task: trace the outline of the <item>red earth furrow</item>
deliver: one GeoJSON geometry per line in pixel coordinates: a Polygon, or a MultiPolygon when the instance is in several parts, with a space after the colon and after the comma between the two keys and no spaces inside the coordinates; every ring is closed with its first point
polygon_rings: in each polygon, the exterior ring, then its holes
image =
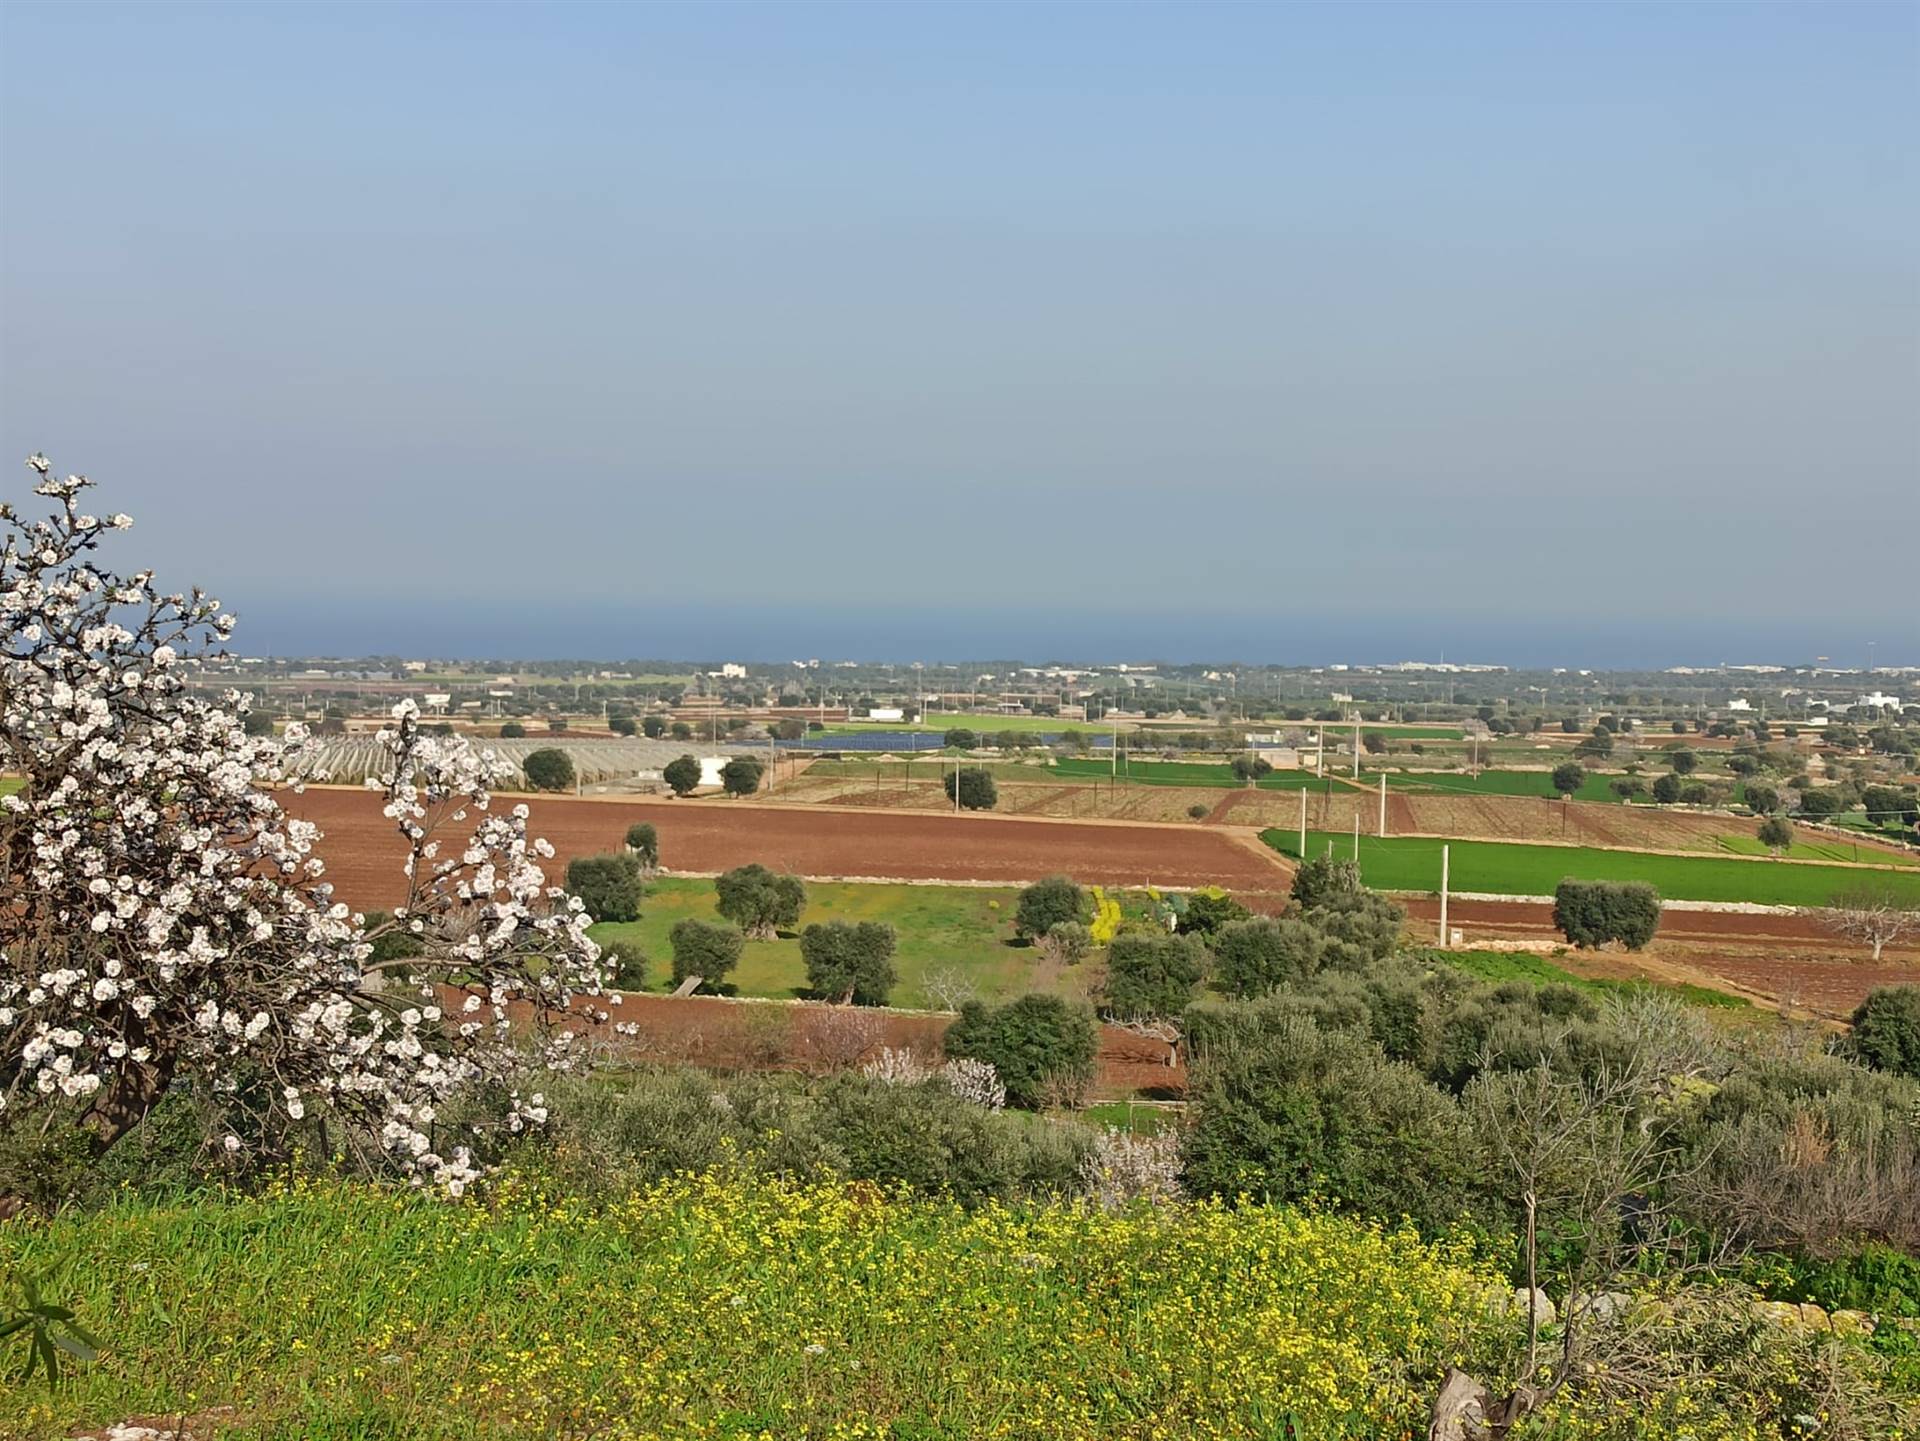
{"type": "MultiPolygon", "coordinates": [[[[688,873],[715,873],[752,861],[802,876],[1019,883],[1062,872],[1089,884],[1192,887],[1215,884],[1234,890],[1258,893],[1286,889],[1287,868],[1219,831],[1198,827],[876,811],[866,813],[717,802],[645,802],[543,797],[529,799],[531,832],[550,840],[558,855],[549,872],[558,876],[573,857],[619,849],[630,824],[643,821],[657,825],[665,868],[688,873]]],[[[362,790],[316,788],[282,797],[290,813],[317,822],[325,835],[318,848],[342,900],[361,907],[391,905],[403,898],[402,846],[376,795],[362,790]]],[[[449,844],[465,839],[462,826],[448,833],[449,844]]]]}

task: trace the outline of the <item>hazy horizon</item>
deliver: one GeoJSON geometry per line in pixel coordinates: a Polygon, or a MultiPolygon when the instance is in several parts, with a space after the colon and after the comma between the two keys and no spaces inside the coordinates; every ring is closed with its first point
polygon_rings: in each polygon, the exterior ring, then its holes
{"type": "Polygon", "coordinates": [[[1920,661],[1920,187],[1920,9],[1907,5],[298,6],[10,5],[0,15],[13,82],[0,105],[0,456],[42,450],[141,522],[123,555],[220,595],[244,616],[241,650],[314,653],[860,654],[901,659],[999,651],[1659,665],[1791,656],[1920,661]]]}

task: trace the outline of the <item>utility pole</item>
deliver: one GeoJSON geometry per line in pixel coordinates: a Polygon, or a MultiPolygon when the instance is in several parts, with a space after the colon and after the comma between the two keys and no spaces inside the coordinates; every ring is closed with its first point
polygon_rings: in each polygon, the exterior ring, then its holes
{"type": "Polygon", "coordinates": [[[1359,858],[1360,817],[1357,804],[1356,802],[1353,818],[1353,858],[1357,867],[1359,858]]]}
{"type": "Polygon", "coordinates": [[[1383,771],[1379,778],[1379,799],[1378,834],[1379,838],[1385,838],[1387,833],[1387,784],[1386,775],[1383,771]]]}
{"type": "Polygon", "coordinates": [[[1300,789],[1299,858],[1304,862],[1306,858],[1307,814],[1308,805],[1306,788],[1300,789]]]}
{"type": "Polygon", "coordinates": [[[1361,751],[1360,738],[1360,725],[1357,717],[1354,723],[1352,773],[1354,779],[1358,779],[1360,772],[1360,755],[1361,751]]]}
{"type": "Polygon", "coordinates": [[[1449,947],[1448,909],[1450,845],[1443,843],[1442,852],[1442,869],[1440,889],[1439,928],[1439,943],[1443,949],[1449,947]]]}

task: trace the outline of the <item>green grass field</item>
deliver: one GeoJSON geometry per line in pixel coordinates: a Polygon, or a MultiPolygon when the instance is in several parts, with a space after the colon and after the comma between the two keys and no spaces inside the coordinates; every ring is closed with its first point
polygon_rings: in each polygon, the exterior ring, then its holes
{"type": "MultiPolygon", "coordinates": [[[[1388,773],[1389,789],[1459,792],[1476,795],[1557,798],[1560,794],[1553,788],[1550,771],[1486,770],[1477,775],[1447,774],[1388,773]]],[[[1589,773],[1574,795],[1575,800],[1618,803],[1623,799],[1611,789],[1611,782],[1623,777],[1589,773]]]]}
{"type": "MultiPolygon", "coordinates": [[[[1854,845],[1843,839],[1821,836],[1816,839],[1795,840],[1784,852],[1786,858],[1796,860],[1920,866],[1920,855],[1854,845]]],[[[1772,853],[1754,836],[1741,834],[1716,837],[1719,848],[1731,854],[1764,858],[1772,853]]],[[[1806,836],[1812,833],[1796,831],[1797,835],[1806,836]]]]}
{"type": "Polygon", "coordinates": [[[1653,991],[1676,996],[1689,1004],[1722,1009],[1750,1009],[1750,1003],[1741,997],[1707,987],[1688,984],[1669,984],[1650,981],[1581,977],[1534,953],[1518,952],[1474,951],[1451,951],[1435,954],[1437,960],[1490,982],[1521,981],[1536,985],[1563,984],[1598,994],[1611,994],[1653,991]]]}
{"type": "Polygon", "coordinates": [[[24,779],[17,777],[0,776],[0,796],[11,794],[21,789],[24,784],[24,779]]]}
{"type": "MultiPolygon", "coordinates": [[[[1837,893],[1869,883],[1920,902],[1920,874],[1713,857],[1668,856],[1592,848],[1455,840],[1451,844],[1450,885],[1454,891],[1537,896],[1551,895],[1562,878],[1647,882],[1668,899],[1822,907],[1837,893]]],[[[1360,837],[1358,857],[1364,884],[1382,890],[1433,892],[1439,887],[1441,841],[1436,839],[1360,837]]],[[[1349,858],[1355,854],[1352,835],[1309,831],[1307,853],[1349,858]]],[[[1298,856],[1298,831],[1278,828],[1262,832],[1263,841],[1286,856],[1298,856]]]]}
{"type": "MultiPolygon", "coordinates": [[[[809,883],[801,925],[832,920],[879,921],[894,925],[899,935],[895,961],[898,978],[891,1003],[908,1008],[934,1008],[940,1003],[925,985],[930,972],[962,972],[982,1000],[1010,999],[1031,990],[1048,990],[1075,997],[1085,996],[1091,967],[1046,968],[1029,946],[1011,944],[1018,889],[947,886],[825,883],[809,883]]],[[[638,943],[648,958],[647,991],[671,991],[671,927],[684,918],[719,921],[714,908],[714,883],[707,879],[658,878],[649,884],[640,921],[596,925],[591,932],[602,944],[617,940],[638,943]]],[[[806,994],[806,978],[797,935],[770,941],[749,941],[731,980],[740,995],[787,999],[806,994]]]]}
{"type": "MultiPolygon", "coordinates": [[[[1123,759],[1118,779],[1124,784],[1146,784],[1184,787],[1231,789],[1243,787],[1245,783],[1235,776],[1229,763],[1220,762],[1180,762],[1129,760],[1123,759]]],[[[1050,773],[1063,780],[1107,780],[1113,775],[1111,758],[1073,758],[1058,760],[1050,773]]],[[[1307,788],[1315,784],[1315,776],[1303,771],[1275,771],[1256,782],[1259,789],[1290,790],[1307,788]]]]}

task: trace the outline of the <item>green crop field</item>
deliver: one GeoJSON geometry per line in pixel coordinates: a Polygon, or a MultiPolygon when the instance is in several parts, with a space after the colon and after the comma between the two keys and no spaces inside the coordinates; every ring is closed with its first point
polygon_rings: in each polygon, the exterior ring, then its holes
{"type": "MultiPolygon", "coordinates": [[[[1476,775],[1450,774],[1388,773],[1389,789],[1444,791],[1479,795],[1557,798],[1559,793],[1554,789],[1549,771],[1487,770],[1476,775]]],[[[1618,803],[1623,799],[1611,789],[1611,782],[1622,777],[1588,773],[1573,798],[1583,801],[1618,803]]]]}
{"type": "MultiPolygon", "coordinates": [[[[1243,787],[1245,783],[1233,774],[1230,764],[1213,762],[1177,762],[1130,760],[1123,759],[1118,775],[1121,783],[1228,789],[1243,787]]],[[[1113,775],[1111,758],[1059,759],[1051,773],[1061,779],[1107,780],[1113,775]]],[[[1287,790],[1307,788],[1317,783],[1314,775],[1303,771],[1274,771],[1256,782],[1260,789],[1287,790]]]]}
{"type": "Polygon", "coordinates": [[[1689,1004],[1712,1008],[1747,1009],[1751,1005],[1744,998],[1711,988],[1688,984],[1657,983],[1650,980],[1629,980],[1581,977],[1533,953],[1492,951],[1449,951],[1433,953],[1436,960],[1488,981],[1499,982],[1518,980],[1537,985],[1563,984],[1598,994],[1656,991],[1677,997],[1689,1004]]]}
{"type": "MultiPolygon", "coordinates": [[[[1920,873],[1726,858],[1657,855],[1605,849],[1454,840],[1451,844],[1450,886],[1454,891],[1537,896],[1551,895],[1562,878],[1647,882],[1668,899],[1802,906],[1825,906],[1835,894],[1870,883],[1920,903],[1920,873]]],[[[1438,891],[1442,840],[1360,837],[1358,854],[1363,882],[1376,889],[1421,892],[1438,891]]],[[[1352,835],[1309,831],[1307,852],[1349,858],[1355,854],[1352,835]]],[[[1298,856],[1298,831],[1269,828],[1261,838],[1281,854],[1298,856]]]]}
{"type": "MultiPolygon", "coordinates": [[[[1822,837],[1818,839],[1796,840],[1783,853],[1792,860],[1848,862],[1908,866],[1920,866],[1920,854],[1860,846],[1839,838],[1822,837]]],[[[1748,835],[1724,835],[1716,838],[1719,848],[1731,854],[1758,857],[1770,856],[1771,852],[1757,837],[1748,835]]]]}
{"type": "Polygon", "coordinates": [[[11,794],[21,789],[24,784],[24,779],[17,777],[0,776],[0,796],[11,794]]]}
{"type": "MultiPolygon", "coordinates": [[[[1457,726],[1433,725],[1374,725],[1362,723],[1363,732],[1379,735],[1389,739],[1452,741],[1460,741],[1466,739],[1464,730],[1457,726]]],[[[1312,723],[1324,725],[1330,742],[1344,729],[1350,739],[1352,727],[1350,723],[1344,726],[1340,722],[1312,723]]]]}
{"type": "MultiPolygon", "coordinates": [[[[893,1005],[930,1009],[939,1003],[926,987],[928,974],[946,970],[962,973],[983,1000],[1009,999],[1037,988],[1084,996],[1091,967],[1066,968],[1046,977],[1032,948],[1011,943],[1018,889],[902,884],[855,884],[810,882],[801,925],[832,920],[879,921],[894,925],[899,935],[895,963],[899,978],[891,998],[893,1005]]],[[[603,944],[617,940],[638,943],[648,958],[647,991],[671,991],[671,927],[687,917],[717,922],[711,879],[662,878],[650,882],[640,921],[595,925],[591,934],[603,944]]],[[[740,995],[789,999],[806,993],[806,977],[797,935],[770,941],[748,941],[731,981],[740,995]]]]}

